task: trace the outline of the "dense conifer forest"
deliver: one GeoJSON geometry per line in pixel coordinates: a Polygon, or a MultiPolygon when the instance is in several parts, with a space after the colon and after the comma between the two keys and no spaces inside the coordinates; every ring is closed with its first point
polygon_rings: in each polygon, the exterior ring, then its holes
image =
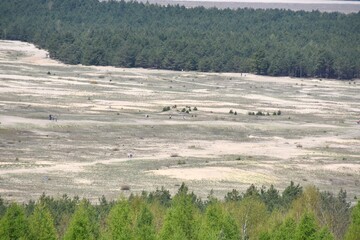
{"type": "Polygon", "coordinates": [[[180,6],[162,6],[143,3],[119,1],[75,0],[13,0],[9,1],[0,1],[0,39],[28,41],[49,50],[51,57],[70,64],[101,65],[110,65],[122,67],[136,67],[199,71],[230,72],[252,72],[265,75],[282,76],[332,78],[345,79],[358,78],[360,74],[360,13],[352,14],[329,13],[280,10],[260,10],[246,9],[230,10],[206,9],[202,7],[188,9],[180,6]]]}
{"type": "Polygon", "coordinates": [[[150,193],[144,192],[140,195],[132,195],[128,198],[123,197],[115,201],[108,201],[104,196],[96,203],[90,203],[87,199],[71,198],[65,195],[59,199],[43,195],[35,202],[31,201],[25,204],[9,203],[0,197],[0,239],[49,239],[121,239],[128,240],[135,239],[139,240],[154,239],[184,240],[253,239],[269,240],[273,239],[294,240],[328,240],[335,239],[358,240],[360,235],[360,202],[352,207],[346,199],[346,192],[342,190],[337,194],[326,192],[321,192],[313,186],[303,188],[292,183],[281,193],[272,186],[268,188],[258,188],[252,184],[244,193],[240,193],[235,189],[228,193],[223,200],[216,199],[211,191],[205,200],[200,199],[183,184],[179,189],[176,195],[172,197],[166,189],[162,188],[150,193]]]}

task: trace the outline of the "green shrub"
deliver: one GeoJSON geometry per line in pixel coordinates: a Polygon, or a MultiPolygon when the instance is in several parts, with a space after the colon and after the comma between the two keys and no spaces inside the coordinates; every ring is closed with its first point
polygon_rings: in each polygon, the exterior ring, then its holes
{"type": "Polygon", "coordinates": [[[163,112],[168,111],[170,110],[170,106],[163,107],[163,111],[162,109],[163,112]]]}
{"type": "Polygon", "coordinates": [[[183,165],[187,163],[186,162],[185,160],[178,160],[177,164],[179,165],[183,165]]]}

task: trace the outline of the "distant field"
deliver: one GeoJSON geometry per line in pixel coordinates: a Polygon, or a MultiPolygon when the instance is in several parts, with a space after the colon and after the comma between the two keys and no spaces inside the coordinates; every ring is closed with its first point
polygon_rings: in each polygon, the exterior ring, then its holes
{"type": "MultiPolygon", "coordinates": [[[[188,0],[183,1],[175,0],[148,0],[149,3],[155,3],[163,5],[167,5],[169,4],[174,5],[179,4],[188,7],[192,7],[203,6],[207,8],[215,7],[222,9],[228,8],[232,9],[243,8],[266,9],[287,9],[297,11],[303,10],[308,11],[318,10],[322,12],[333,12],[352,13],[356,13],[360,11],[360,1],[323,1],[319,0],[317,1],[295,0],[291,1],[271,0],[251,0],[229,1],[225,0],[221,1],[211,0],[188,0]]],[[[140,2],[147,2],[147,0],[140,0],[140,2]]]]}
{"type": "Polygon", "coordinates": [[[248,74],[184,72],[65,65],[46,58],[46,52],[24,42],[0,41],[0,196],[20,201],[38,198],[43,192],[57,197],[65,193],[95,200],[103,194],[108,198],[117,198],[120,194],[139,193],[143,190],[151,191],[163,186],[173,193],[183,181],[201,197],[206,197],[212,188],[216,196],[222,197],[234,188],[243,191],[253,183],[259,186],[274,184],[276,188],[283,189],[292,180],[303,185],[314,184],[322,190],[337,192],[342,188],[346,189],[350,200],[360,195],[360,126],[356,122],[360,117],[360,81],[338,81],[332,80],[264,77],[248,74]],[[265,116],[248,115],[248,112],[262,112],[265,116]],[[57,121],[48,120],[50,114],[57,117],[57,121]],[[122,191],[123,186],[129,186],[131,191],[122,191]],[[163,107],[170,107],[170,111],[163,111],[163,107]],[[128,159],[130,152],[134,157],[128,159]]]}

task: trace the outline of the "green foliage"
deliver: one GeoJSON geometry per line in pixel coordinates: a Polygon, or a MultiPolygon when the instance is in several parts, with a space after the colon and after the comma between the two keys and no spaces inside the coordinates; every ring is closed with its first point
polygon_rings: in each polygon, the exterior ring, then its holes
{"type": "Polygon", "coordinates": [[[277,191],[273,185],[271,185],[269,189],[265,190],[263,187],[261,190],[261,198],[266,205],[269,211],[273,211],[274,208],[279,208],[282,204],[282,200],[278,190],[277,191]]]}
{"type": "Polygon", "coordinates": [[[28,226],[28,222],[25,216],[24,208],[15,203],[11,203],[7,210],[0,222],[0,239],[3,240],[23,239],[27,239],[29,232],[28,226]]]}
{"type": "Polygon", "coordinates": [[[187,163],[186,162],[185,160],[178,160],[177,164],[179,165],[183,165],[187,163]]]}
{"type": "Polygon", "coordinates": [[[261,234],[260,232],[259,240],[271,240],[272,239],[270,234],[267,232],[262,232],[261,234]]]}
{"type": "Polygon", "coordinates": [[[134,238],[136,239],[147,240],[154,240],[156,235],[155,234],[155,228],[153,222],[153,216],[148,207],[144,205],[141,209],[140,213],[137,219],[135,226],[134,238]]]}
{"type": "Polygon", "coordinates": [[[170,110],[170,106],[166,106],[165,108],[164,106],[162,111],[164,112],[165,111],[169,111],[170,110]]]}
{"type": "Polygon", "coordinates": [[[168,207],[170,206],[171,202],[171,196],[170,192],[163,187],[160,188],[162,189],[155,189],[157,190],[148,194],[148,195],[145,193],[143,193],[143,195],[147,195],[147,199],[150,202],[158,202],[162,205],[168,207]]]}
{"type": "Polygon", "coordinates": [[[360,66],[358,42],[360,37],[359,14],[323,13],[318,11],[308,12],[303,11],[238,9],[234,10],[206,9],[201,7],[188,9],[184,7],[146,4],[134,1],[60,0],[45,1],[31,0],[14,0],[10,1],[0,1],[0,39],[29,41],[49,50],[51,57],[72,64],[86,64],[169,69],[176,70],[193,70],[220,72],[252,72],[277,76],[338,78],[345,79],[360,77],[360,66]]]}
{"type": "Polygon", "coordinates": [[[275,240],[295,240],[295,234],[294,234],[296,231],[297,225],[294,219],[290,218],[288,218],[279,226],[278,226],[273,230],[272,235],[272,239],[275,240]]]}
{"type": "Polygon", "coordinates": [[[351,223],[346,233],[345,238],[347,240],[359,240],[360,238],[360,202],[358,202],[354,207],[352,210],[351,221],[351,223]]]}
{"type": "MultiPolygon", "coordinates": [[[[243,200],[236,204],[239,204],[233,209],[228,210],[238,222],[237,223],[240,228],[241,235],[243,239],[258,239],[262,231],[262,226],[266,223],[269,216],[268,212],[264,203],[260,199],[259,195],[255,194],[250,194],[252,195],[245,196],[243,200]]],[[[253,193],[256,191],[252,190],[250,191],[253,193]]]]}
{"type": "Polygon", "coordinates": [[[98,228],[98,224],[95,220],[94,215],[94,211],[91,205],[87,201],[83,200],[78,207],[77,206],[64,237],[64,240],[71,240],[75,239],[79,240],[83,239],[84,240],[98,239],[99,235],[98,228]]]}
{"type": "Polygon", "coordinates": [[[64,236],[69,221],[70,221],[71,217],[75,211],[76,207],[80,202],[78,197],[71,198],[65,194],[60,198],[58,199],[54,199],[53,197],[47,196],[44,194],[40,196],[39,203],[44,205],[49,209],[52,216],[53,216],[56,228],[60,238],[64,236]]]}
{"type": "Polygon", "coordinates": [[[264,50],[260,50],[256,52],[254,56],[254,69],[257,74],[262,75],[266,75],[269,67],[269,62],[267,58],[264,50]]]}
{"type": "Polygon", "coordinates": [[[314,215],[307,212],[302,216],[302,217],[298,226],[296,230],[295,239],[298,240],[311,240],[316,239],[317,226],[314,215]]]}
{"type": "Polygon", "coordinates": [[[29,221],[30,225],[30,238],[34,240],[53,240],[57,239],[56,230],[54,225],[54,221],[51,215],[49,210],[42,204],[40,203],[36,205],[36,206],[33,213],[30,217],[29,221]]]}
{"type": "MultiPolygon", "coordinates": [[[[227,193],[225,196],[225,200],[226,202],[235,201],[241,201],[242,199],[242,195],[235,189],[231,190],[233,191],[227,193]]],[[[240,161],[240,156],[239,159],[240,161]]]]}
{"type": "Polygon", "coordinates": [[[107,238],[112,239],[123,240],[132,239],[133,235],[131,210],[130,205],[128,201],[124,199],[120,199],[111,210],[108,217],[107,222],[107,230],[105,234],[107,238]]]}
{"type": "Polygon", "coordinates": [[[162,188],[150,193],[144,192],[139,196],[131,194],[128,199],[123,198],[117,201],[107,201],[105,197],[100,198],[99,203],[92,206],[87,200],[79,201],[78,197],[70,198],[65,195],[58,199],[45,196],[41,196],[38,202],[30,201],[23,206],[13,203],[8,205],[4,200],[3,205],[5,213],[0,222],[0,240],[15,239],[143,239],[177,239],[181,240],[190,239],[227,239],[298,240],[307,239],[322,240],[343,239],[348,240],[359,239],[360,213],[359,203],[353,207],[350,220],[350,205],[347,201],[346,192],[342,190],[337,194],[326,192],[321,192],[313,186],[306,187],[304,191],[302,187],[291,182],[281,195],[277,189],[272,185],[268,188],[251,185],[243,194],[234,189],[225,195],[225,201],[218,200],[212,190],[206,200],[202,201],[183,184],[179,188],[178,192],[172,199],[168,190],[162,188]],[[27,220],[26,211],[30,214],[27,220]],[[99,234],[99,227],[102,234],[99,234]]]}
{"type": "Polygon", "coordinates": [[[260,197],[260,192],[258,188],[253,184],[251,184],[251,185],[246,191],[244,194],[244,198],[248,197],[252,197],[256,198],[260,197]]]}
{"type": "Polygon", "coordinates": [[[35,202],[34,200],[29,200],[29,202],[24,206],[25,210],[25,215],[28,216],[32,214],[35,208],[36,203],[35,202]]]}
{"type": "Polygon", "coordinates": [[[183,183],[178,192],[174,197],[172,205],[166,214],[164,223],[162,229],[160,233],[160,239],[196,239],[197,227],[197,223],[194,216],[196,211],[192,195],[188,193],[188,189],[183,183]]]}
{"type": "Polygon", "coordinates": [[[99,198],[99,204],[98,204],[94,206],[96,214],[97,215],[99,219],[104,220],[108,215],[113,206],[114,206],[115,202],[113,201],[109,201],[104,197],[106,196],[101,196],[103,197],[99,198]]]}
{"type": "Polygon", "coordinates": [[[239,239],[239,235],[240,235],[238,226],[237,226],[235,221],[231,215],[226,212],[219,202],[215,201],[208,205],[205,214],[204,219],[199,232],[199,239],[208,240],[229,239],[235,239],[233,240],[239,239]]]}
{"type": "Polygon", "coordinates": [[[327,192],[320,192],[321,202],[319,209],[320,213],[318,215],[323,216],[321,221],[325,222],[328,227],[337,239],[343,239],[346,231],[349,224],[350,216],[350,203],[346,199],[346,192],[341,189],[336,197],[333,193],[327,192]]]}
{"type": "Polygon", "coordinates": [[[325,227],[321,229],[317,232],[316,237],[317,240],[333,240],[335,239],[333,235],[331,233],[328,228],[325,227]]]}
{"type": "Polygon", "coordinates": [[[0,196],[0,220],[1,218],[6,212],[7,207],[6,204],[5,200],[0,196]]]}
{"type": "Polygon", "coordinates": [[[285,188],[285,189],[282,194],[282,196],[283,204],[286,206],[290,206],[291,203],[302,194],[303,190],[301,186],[298,184],[299,185],[295,185],[293,181],[291,181],[289,186],[285,188]]]}

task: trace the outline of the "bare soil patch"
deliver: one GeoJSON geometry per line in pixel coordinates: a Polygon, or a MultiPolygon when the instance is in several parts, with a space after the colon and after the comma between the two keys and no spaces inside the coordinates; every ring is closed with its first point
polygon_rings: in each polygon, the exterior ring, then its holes
{"type": "Polygon", "coordinates": [[[314,184],[323,190],[337,191],[343,188],[348,191],[349,199],[359,195],[360,163],[360,126],[356,122],[360,117],[360,81],[342,81],[321,79],[300,79],[257,76],[251,74],[180,72],[155,70],[84,66],[69,66],[47,58],[47,53],[30,44],[16,41],[0,41],[0,196],[19,201],[35,199],[44,192],[55,196],[64,194],[77,195],[96,200],[101,194],[113,200],[123,193],[121,186],[131,186],[125,194],[138,193],[144,190],[151,191],[163,186],[175,192],[181,182],[185,182],[198,195],[206,197],[212,188],[219,198],[235,188],[241,191],[246,189],[251,183],[268,186],[272,184],[281,189],[287,186],[291,180],[303,184],[314,184]],[[248,112],[264,112],[265,116],[251,116],[248,112]],[[282,115],[272,115],[280,110],[282,115]],[[162,111],[169,105],[170,111],[162,111]],[[50,120],[49,115],[58,120],[50,120]]]}

